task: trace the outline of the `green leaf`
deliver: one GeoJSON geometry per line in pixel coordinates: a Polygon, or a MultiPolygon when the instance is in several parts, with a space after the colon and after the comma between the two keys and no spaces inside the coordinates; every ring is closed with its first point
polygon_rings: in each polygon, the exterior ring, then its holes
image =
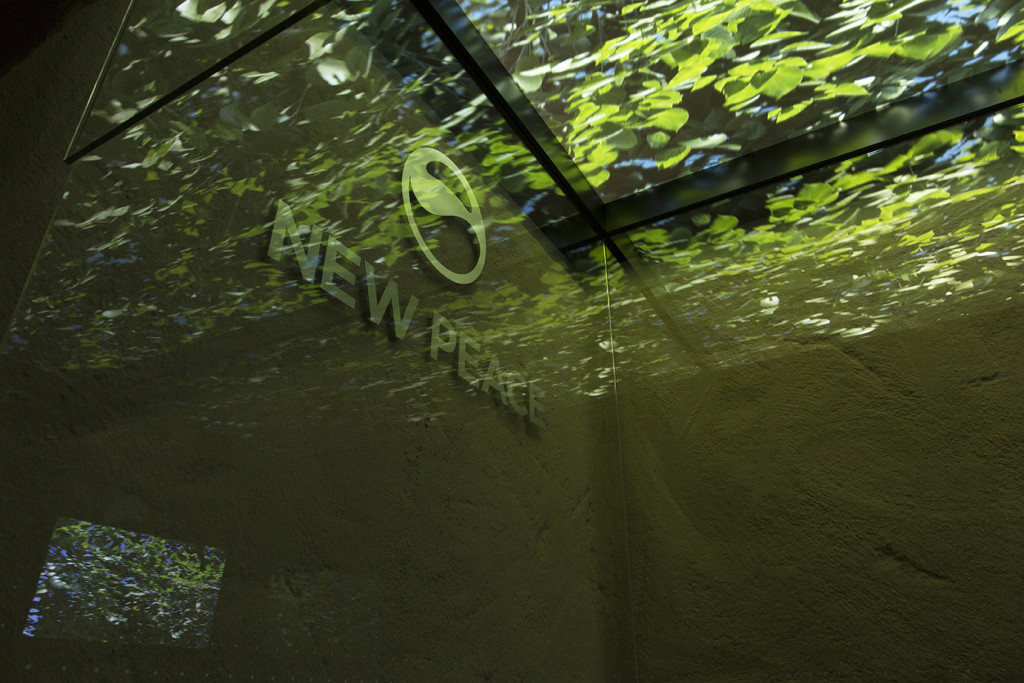
{"type": "Polygon", "coordinates": [[[186,0],[174,8],[183,16],[192,21],[207,23],[214,23],[219,21],[224,14],[227,8],[226,3],[221,3],[207,9],[201,6],[198,0],[186,0]]]}
{"type": "Polygon", "coordinates": [[[648,119],[648,124],[673,132],[677,132],[686,124],[689,119],[689,114],[687,110],[679,108],[665,110],[659,111],[648,119]]]}
{"type": "Polygon", "coordinates": [[[848,66],[853,58],[857,56],[856,50],[845,50],[845,51],[826,57],[815,60],[807,69],[804,75],[808,78],[819,78],[823,79],[832,74],[848,66]]]}
{"type": "Polygon", "coordinates": [[[717,215],[708,230],[711,234],[724,233],[730,231],[738,225],[739,220],[736,216],[728,215],[717,215]]]}
{"type": "Polygon", "coordinates": [[[914,59],[921,60],[932,58],[941,52],[956,39],[960,38],[963,29],[955,25],[949,27],[945,32],[937,35],[929,36],[921,35],[900,44],[897,49],[898,54],[914,59]]]}
{"type": "Polygon", "coordinates": [[[733,108],[749,101],[758,96],[759,92],[753,85],[747,84],[742,87],[733,90],[726,99],[726,106],[733,108]]]}
{"type": "Polygon", "coordinates": [[[516,73],[515,80],[523,92],[527,94],[539,90],[543,84],[545,72],[540,72],[535,71],[527,73],[516,73]]]}
{"type": "Polygon", "coordinates": [[[655,153],[654,158],[659,168],[664,169],[672,169],[682,162],[692,151],[690,147],[685,144],[680,147],[675,147],[663,149],[655,153]]]}
{"type": "Polygon", "coordinates": [[[688,140],[684,143],[694,149],[707,149],[721,146],[728,142],[728,136],[723,133],[716,133],[711,135],[688,140]]]}
{"type": "Polygon", "coordinates": [[[336,59],[323,59],[316,63],[316,71],[328,84],[335,85],[341,85],[354,78],[345,61],[336,59]]]}
{"type": "Polygon", "coordinates": [[[710,14],[702,18],[693,24],[692,30],[694,34],[701,34],[723,23],[728,13],[721,13],[719,14],[710,14]]]}
{"type": "Polygon", "coordinates": [[[601,168],[595,171],[587,172],[584,175],[593,187],[597,188],[604,184],[610,177],[610,172],[605,168],[601,168]]]}
{"type": "Polygon", "coordinates": [[[783,110],[778,110],[769,114],[769,118],[777,117],[777,122],[781,123],[798,115],[809,106],[810,102],[801,102],[794,105],[787,107],[783,110]]]}
{"type": "Polygon", "coordinates": [[[828,183],[810,183],[803,186],[798,195],[798,199],[809,201],[817,204],[824,203],[833,199],[837,196],[836,192],[828,183]]]}
{"type": "Polygon", "coordinates": [[[638,138],[634,132],[627,128],[621,128],[606,139],[607,144],[619,149],[630,149],[636,146],[638,142],[638,138]]]}
{"type": "Polygon", "coordinates": [[[777,99],[784,96],[801,84],[803,77],[802,70],[788,66],[781,66],[775,72],[768,81],[761,86],[761,91],[770,96],[777,99]]]}
{"type": "Polygon", "coordinates": [[[842,83],[840,84],[829,84],[824,88],[825,93],[828,97],[843,96],[864,96],[869,95],[869,92],[861,86],[854,83],[842,83]]]}
{"type": "Polygon", "coordinates": [[[654,149],[659,149],[665,146],[671,138],[668,134],[661,131],[657,131],[647,136],[648,145],[654,149]]]}

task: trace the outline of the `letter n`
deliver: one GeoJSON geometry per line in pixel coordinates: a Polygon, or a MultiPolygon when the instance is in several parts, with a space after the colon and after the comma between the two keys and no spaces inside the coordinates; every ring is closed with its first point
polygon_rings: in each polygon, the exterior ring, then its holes
{"type": "Polygon", "coordinates": [[[285,238],[289,243],[292,253],[299,265],[303,278],[314,283],[317,268],[323,231],[321,227],[311,227],[309,242],[303,245],[299,229],[295,222],[291,209],[283,200],[279,200],[268,254],[270,258],[280,262],[286,257],[285,238]]]}

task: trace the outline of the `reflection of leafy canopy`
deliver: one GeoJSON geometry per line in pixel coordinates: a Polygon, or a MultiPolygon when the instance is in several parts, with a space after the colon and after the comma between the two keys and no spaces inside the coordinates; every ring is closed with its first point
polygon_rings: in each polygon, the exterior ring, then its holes
{"type": "MultiPolygon", "coordinates": [[[[300,224],[322,226],[387,268],[406,267],[414,250],[401,207],[400,169],[407,151],[429,144],[480,162],[475,170],[482,183],[509,190],[542,222],[565,214],[549,182],[407,4],[351,3],[328,19],[310,19],[233,65],[219,77],[84,162],[75,173],[87,181],[55,228],[17,328],[63,349],[46,360],[68,368],[117,366],[167,351],[182,343],[324,302],[323,292],[262,259],[275,199],[290,201],[300,224]],[[129,293],[117,282],[141,283],[129,293]]],[[[914,302],[939,303],[921,257],[935,258],[932,269],[954,279],[957,297],[983,291],[992,257],[965,257],[943,231],[942,207],[994,201],[996,184],[1008,178],[1018,151],[1004,122],[982,129],[940,131],[907,148],[859,159],[782,186],[766,197],[754,192],[709,212],[632,235],[639,252],[674,272],[672,313],[693,326],[715,321],[701,342],[757,338],[766,319],[774,329],[850,335],[872,329],[914,302]],[[792,273],[816,273],[811,283],[857,295],[807,294],[792,273]],[[862,261],[882,256],[883,264],[867,268],[862,261]],[[985,172],[964,174],[964,163],[985,172]]],[[[554,269],[528,278],[482,280],[471,296],[446,298],[445,314],[472,325],[483,337],[497,334],[527,346],[573,330],[592,338],[591,325],[564,304],[580,291],[554,269]]],[[[509,235],[529,229],[529,221],[495,194],[487,199],[509,235]]],[[[597,358],[590,379],[566,378],[567,383],[587,393],[601,390],[605,363],[597,358]]],[[[963,223],[957,242],[996,243],[963,223]]],[[[839,96],[801,82],[820,102],[839,107],[839,96]]],[[[667,6],[653,5],[625,13],[659,13],[685,20],[667,6]]],[[[992,208],[995,236],[1012,240],[997,218],[1011,214],[992,208]]],[[[951,26],[927,14],[922,27],[951,26]]],[[[592,280],[598,293],[601,268],[595,264],[592,280]]],[[[596,4],[586,11],[600,18],[605,10],[596,4]]],[[[757,4],[750,12],[769,12],[767,4],[757,4]]],[[[794,9],[785,20],[803,21],[794,9]]]]}
{"type": "Polygon", "coordinates": [[[29,635],[94,640],[108,640],[201,646],[207,644],[224,563],[212,549],[174,542],[144,534],[120,530],[75,520],[61,520],[55,530],[25,632],[29,635]]]}
{"type": "MultiPolygon", "coordinates": [[[[66,368],[118,367],[167,352],[208,335],[255,327],[276,316],[327,303],[322,291],[266,258],[266,247],[277,199],[289,202],[300,225],[320,225],[388,274],[423,278],[402,206],[401,172],[405,155],[422,145],[443,149],[472,170],[475,186],[505,189],[528,208],[534,220],[553,220],[566,212],[551,183],[439,43],[403,2],[385,25],[370,19],[381,3],[367,4],[324,17],[310,18],[234,64],[215,79],[76,164],[71,191],[38,265],[12,339],[37,340],[39,362],[66,368]]],[[[531,250],[505,249],[530,259],[514,277],[491,266],[469,292],[439,295],[446,315],[485,338],[494,335],[526,345],[578,330],[567,339],[591,339],[579,287],[533,245],[531,250]]],[[[532,222],[500,192],[481,193],[492,239],[511,244],[526,237],[532,222]]]]}
{"type": "Polygon", "coordinates": [[[941,84],[989,69],[1019,56],[1024,23],[1019,4],[970,2],[855,0],[839,3],[792,0],[718,0],[706,3],[676,2],[611,3],[582,0],[550,3],[462,0],[462,4],[593,184],[607,197],[621,196],[736,155],[941,84]]]}
{"type": "Polygon", "coordinates": [[[263,32],[306,4],[308,0],[227,0],[185,0],[179,3],[161,0],[135,0],[128,25],[109,66],[109,72],[101,84],[79,141],[83,145],[100,136],[113,126],[128,119],[141,109],[263,32]]]}
{"type": "MultiPolygon", "coordinates": [[[[1024,184],[1024,110],[1017,109],[929,135],[762,191],[755,191],[630,234],[631,241],[650,265],[649,276],[661,282],[668,294],[662,299],[680,327],[709,351],[733,355],[737,341],[742,354],[788,341],[804,342],[834,336],[857,336],[888,325],[907,324],[919,316],[938,314],[967,299],[975,311],[985,302],[998,306],[1020,293],[1019,279],[1011,272],[1024,262],[1024,244],[1019,227],[1024,219],[1024,198],[1018,188],[1024,184]]],[[[628,307],[620,305],[619,317],[629,319],[628,307]]]]}

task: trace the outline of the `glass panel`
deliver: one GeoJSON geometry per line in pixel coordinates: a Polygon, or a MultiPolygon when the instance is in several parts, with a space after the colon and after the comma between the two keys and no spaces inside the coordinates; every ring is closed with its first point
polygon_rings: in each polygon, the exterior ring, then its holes
{"type": "Polygon", "coordinates": [[[950,670],[977,671],[999,679],[1017,670],[1024,619],[1004,596],[1024,587],[1014,576],[1024,556],[1015,539],[1022,533],[1019,400],[1024,386],[1021,301],[1024,294],[1024,111],[1016,109],[945,130],[628,234],[648,264],[639,283],[617,274],[612,287],[614,334],[629,518],[633,553],[641,680],[885,679],[893,675],[941,679],[950,670]]]}
{"type": "Polygon", "coordinates": [[[406,3],[395,4],[390,28],[344,11],[303,21],[76,164],[3,351],[0,423],[19,459],[0,489],[10,508],[1,528],[23,546],[4,560],[0,578],[27,615],[54,519],[70,514],[101,524],[218,548],[226,566],[208,648],[145,648],[23,638],[4,654],[4,667],[46,679],[121,677],[442,680],[512,677],[527,680],[615,679],[623,665],[620,571],[621,519],[605,502],[619,500],[603,274],[571,273],[537,227],[567,215],[566,202],[406,3]]]}
{"type": "Polygon", "coordinates": [[[611,200],[927,90],[1020,59],[1024,20],[1020,5],[931,0],[895,3],[878,0],[831,2],[720,0],[713,2],[622,2],[496,3],[489,0],[459,0],[463,8],[602,197],[611,200]]]}
{"type": "Polygon", "coordinates": [[[748,193],[629,233],[629,240],[648,264],[646,272],[666,289],[662,301],[676,326],[703,331],[698,341],[704,355],[729,363],[791,343],[851,337],[1002,305],[1018,293],[1020,277],[1016,270],[1024,258],[1016,187],[1024,181],[1019,174],[1023,114],[1016,108],[964,126],[947,129],[762,190],[748,193]]]}
{"type": "Polygon", "coordinates": [[[266,0],[250,2],[239,0],[189,0],[170,2],[163,0],[134,0],[129,6],[125,24],[102,75],[71,149],[72,154],[95,141],[155,102],[300,10],[314,3],[310,0],[266,0]]]}

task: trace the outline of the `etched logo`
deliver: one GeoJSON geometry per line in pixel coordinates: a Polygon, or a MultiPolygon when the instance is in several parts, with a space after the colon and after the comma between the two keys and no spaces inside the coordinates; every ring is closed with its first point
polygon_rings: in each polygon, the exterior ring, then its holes
{"type": "Polygon", "coordinates": [[[413,234],[426,257],[439,273],[451,281],[460,284],[469,284],[475,281],[482,272],[486,257],[486,238],[484,222],[478,201],[473,190],[461,169],[445,154],[434,148],[422,147],[412,152],[406,160],[403,171],[402,186],[405,209],[413,234]],[[420,231],[413,211],[413,195],[421,207],[433,215],[456,218],[466,222],[476,238],[479,252],[475,266],[468,272],[458,273],[445,266],[434,254],[420,231]],[[438,162],[450,170],[455,175],[469,199],[469,207],[439,179],[429,173],[427,167],[430,162],[438,162]]]}

